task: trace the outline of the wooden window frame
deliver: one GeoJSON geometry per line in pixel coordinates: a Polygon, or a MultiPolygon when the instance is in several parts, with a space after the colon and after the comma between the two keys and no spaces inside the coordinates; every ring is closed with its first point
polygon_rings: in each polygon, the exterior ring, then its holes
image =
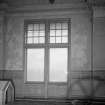
{"type": "Polygon", "coordinates": [[[47,19],[43,20],[39,19],[34,19],[36,20],[25,20],[24,23],[24,36],[25,34],[24,41],[25,57],[25,76],[24,74],[25,79],[25,83],[47,83],[45,82],[49,83],[53,83],[57,84],[55,83],[59,84],[58,83],[62,84],[63,83],[67,83],[69,79],[70,75],[69,77],[70,71],[70,57],[71,49],[70,51],[71,43],[71,19],[47,19]],[[49,67],[49,49],[52,48],[67,48],[68,50],[67,49],[68,53],[67,64],[68,65],[67,70],[68,74],[67,72],[68,75],[67,76],[67,82],[51,82],[49,79],[49,70],[50,72],[49,67]],[[44,77],[44,81],[33,81],[35,82],[31,81],[27,81],[27,49],[31,48],[29,49],[33,48],[32,49],[40,48],[44,48],[45,52],[45,55],[44,59],[45,57],[44,64],[44,75],[43,73],[44,77]],[[61,22],[67,22],[68,24],[68,43],[49,43],[49,39],[50,35],[49,36],[50,27],[50,23],[55,23],[58,22],[56,23],[61,22]],[[27,44],[26,39],[27,32],[27,28],[28,24],[40,24],[43,23],[45,24],[45,43],[41,43],[35,44],[37,43],[33,44],[27,44]]]}

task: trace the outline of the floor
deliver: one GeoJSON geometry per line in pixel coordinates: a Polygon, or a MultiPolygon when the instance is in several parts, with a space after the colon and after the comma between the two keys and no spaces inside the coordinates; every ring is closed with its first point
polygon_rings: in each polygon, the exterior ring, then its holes
{"type": "Polygon", "coordinates": [[[14,101],[16,102],[5,104],[8,105],[73,105],[69,103],[65,103],[55,102],[41,102],[29,101],[14,101]]]}
{"type": "Polygon", "coordinates": [[[75,100],[71,101],[67,102],[69,101],[65,102],[67,101],[42,101],[28,100],[16,100],[16,101],[12,103],[8,103],[5,105],[105,105],[105,102],[103,101],[81,101],[75,100]]]}

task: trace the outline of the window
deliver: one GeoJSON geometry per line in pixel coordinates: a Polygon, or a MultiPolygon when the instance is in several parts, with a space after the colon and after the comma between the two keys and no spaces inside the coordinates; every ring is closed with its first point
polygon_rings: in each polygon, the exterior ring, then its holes
{"type": "Polygon", "coordinates": [[[70,21],[67,19],[61,19],[59,20],[47,20],[41,21],[43,20],[31,21],[26,21],[25,24],[25,49],[26,55],[25,59],[26,63],[25,68],[26,66],[26,81],[35,82],[43,82],[47,80],[49,82],[67,82],[68,74],[67,75],[68,70],[69,52],[70,43],[69,26],[70,21]]]}
{"type": "Polygon", "coordinates": [[[43,76],[44,72],[44,49],[37,48],[39,49],[27,49],[27,80],[30,81],[43,81],[44,79],[44,74],[43,76]]]}
{"type": "Polygon", "coordinates": [[[67,43],[68,41],[68,23],[51,23],[50,26],[50,43],[67,43]]]}
{"type": "Polygon", "coordinates": [[[28,24],[27,31],[27,37],[26,35],[27,39],[26,37],[27,43],[28,44],[33,44],[40,43],[44,43],[45,41],[45,24],[28,24]]]}
{"type": "Polygon", "coordinates": [[[61,82],[66,82],[67,80],[67,48],[50,48],[50,70],[49,68],[50,72],[50,76],[49,74],[50,80],[51,81],[56,82],[63,81],[61,82]]]}

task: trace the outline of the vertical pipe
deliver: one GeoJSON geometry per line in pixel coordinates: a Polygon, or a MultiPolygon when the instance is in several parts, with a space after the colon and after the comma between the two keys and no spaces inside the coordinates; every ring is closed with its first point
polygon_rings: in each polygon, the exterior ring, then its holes
{"type": "Polygon", "coordinates": [[[4,13],[3,20],[3,77],[1,78],[5,79],[5,70],[6,58],[6,37],[7,25],[6,27],[7,23],[7,20],[6,13],[4,13]]]}
{"type": "Polygon", "coordinates": [[[92,85],[91,83],[92,87],[91,85],[92,91],[92,99],[94,96],[94,89],[93,85],[94,87],[93,81],[94,83],[94,78],[93,74],[94,76],[93,65],[93,7],[91,7],[91,26],[92,24],[91,29],[92,27],[91,32],[91,78],[92,82],[91,80],[92,85]]]}
{"type": "Polygon", "coordinates": [[[94,35],[93,30],[93,17],[94,19],[93,14],[93,4],[88,4],[89,12],[90,10],[90,14],[91,28],[91,99],[95,98],[94,97],[94,83],[93,85],[94,81],[94,77],[93,74],[94,76],[93,65],[93,33],[94,35]]]}

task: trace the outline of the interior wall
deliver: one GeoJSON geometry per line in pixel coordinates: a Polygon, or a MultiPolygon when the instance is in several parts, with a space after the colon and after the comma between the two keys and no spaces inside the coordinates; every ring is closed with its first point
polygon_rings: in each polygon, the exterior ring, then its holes
{"type": "MultiPolygon", "coordinates": [[[[72,14],[73,11],[63,12],[60,13],[56,12],[51,13],[49,12],[41,14],[38,13],[34,14],[33,13],[29,14],[26,13],[24,17],[20,14],[15,14],[17,15],[11,14],[10,13],[7,17],[7,30],[5,38],[5,48],[6,52],[5,56],[5,69],[4,78],[7,79],[12,79],[15,86],[15,91],[16,97],[42,97],[43,99],[45,92],[44,88],[44,84],[25,84],[24,81],[24,35],[24,20],[29,19],[39,19],[63,18],[67,18],[67,17],[71,19],[71,52],[70,57],[71,55],[71,59],[70,66],[71,64],[70,75],[70,86],[69,97],[86,96],[90,95],[91,91],[90,84],[90,78],[86,78],[88,79],[81,81],[79,80],[87,76],[90,77],[91,69],[91,45],[90,41],[91,42],[90,38],[91,36],[91,29],[90,12],[86,11],[80,11],[80,14],[76,11],[72,14]],[[84,84],[83,85],[81,88],[80,84],[84,84]],[[82,89],[85,88],[85,91],[82,89]]],[[[55,85],[50,85],[49,88],[48,93],[49,97],[62,97],[66,96],[65,88],[66,89],[68,88],[62,85],[59,89],[59,87],[55,85]]]]}
{"type": "Polygon", "coordinates": [[[72,18],[71,27],[71,72],[70,70],[71,76],[70,74],[71,78],[71,96],[76,97],[83,96],[81,97],[87,96],[91,96],[91,77],[90,79],[91,73],[91,17],[90,13],[88,14],[86,14],[75,16],[72,18]]]}
{"type": "MultiPolygon", "coordinates": [[[[17,6],[30,5],[44,5],[42,4],[47,5],[51,5],[49,1],[50,0],[43,0],[45,1],[41,0],[33,0],[35,1],[31,0],[17,0],[19,1],[16,0],[14,3],[14,0],[6,0],[4,1],[9,2],[7,3],[11,6],[17,6]]],[[[72,3],[77,3],[85,1],[83,0],[55,0],[54,4],[59,4],[72,3]]]]}
{"type": "MultiPolygon", "coordinates": [[[[0,71],[4,70],[3,69],[3,52],[4,50],[3,39],[4,41],[3,36],[3,32],[4,20],[2,14],[0,14],[0,71]]],[[[1,80],[3,76],[3,72],[1,72],[0,74],[0,78],[1,80]]]]}
{"type": "Polygon", "coordinates": [[[25,21],[21,20],[21,18],[13,16],[7,16],[7,24],[6,22],[7,29],[5,37],[5,52],[6,50],[5,59],[6,57],[5,64],[5,70],[23,70],[23,60],[24,58],[23,53],[24,47],[23,49],[24,44],[23,46],[24,32],[24,22],[25,21]]]}
{"type": "MultiPolygon", "coordinates": [[[[91,11],[87,9],[84,10],[79,8],[75,9],[68,9],[60,10],[60,7],[55,5],[50,7],[51,6],[46,7],[46,6],[41,10],[37,8],[35,12],[31,11],[24,10],[24,7],[21,12],[19,12],[19,8],[14,11],[7,13],[5,22],[6,20],[5,26],[6,24],[5,40],[4,44],[0,44],[0,49],[3,49],[3,45],[5,45],[5,66],[4,70],[5,72],[0,71],[0,76],[3,72],[3,79],[10,79],[13,81],[15,88],[15,97],[24,98],[22,97],[27,97],[44,98],[45,93],[44,84],[26,84],[24,80],[24,74],[25,70],[24,59],[24,20],[31,19],[43,19],[66,18],[70,18],[71,20],[71,51],[70,58],[71,56],[70,63],[70,67],[71,67],[69,71],[70,75],[68,89],[69,98],[74,97],[79,97],[77,98],[84,97],[90,97],[93,95],[97,97],[99,96],[101,97],[105,96],[104,92],[102,92],[104,85],[101,79],[101,81],[97,80],[97,75],[104,78],[104,65],[105,67],[104,60],[105,60],[104,53],[104,34],[105,32],[103,27],[105,26],[104,18],[94,18],[94,35],[93,37],[92,31],[91,11]],[[94,69],[94,81],[92,81],[92,69],[94,69]],[[93,56],[93,64],[95,65],[90,65],[92,64],[91,60],[93,56]],[[101,82],[102,84],[101,88],[99,88],[101,82]],[[92,44],[92,36],[93,38],[93,45],[92,44]],[[92,50],[93,50],[93,55],[92,53],[91,49],[92,50]]],[[[65,91],[66,87],[62,85],[60,88],[56,85],[51,84],[49,87],[49,96],[60,97],[65,97],[66,93],[65,91]]],[[[0,50],[0,62],[1,62],[0,66],[2,67],[2,56],[3,52],[4,51],[0,50]]],[[[0,33],[0,37],[3,38],[2,35],[0,33]]],[[[1,40],[0,43],[3,43],[3,40],[1,40]]]]}

